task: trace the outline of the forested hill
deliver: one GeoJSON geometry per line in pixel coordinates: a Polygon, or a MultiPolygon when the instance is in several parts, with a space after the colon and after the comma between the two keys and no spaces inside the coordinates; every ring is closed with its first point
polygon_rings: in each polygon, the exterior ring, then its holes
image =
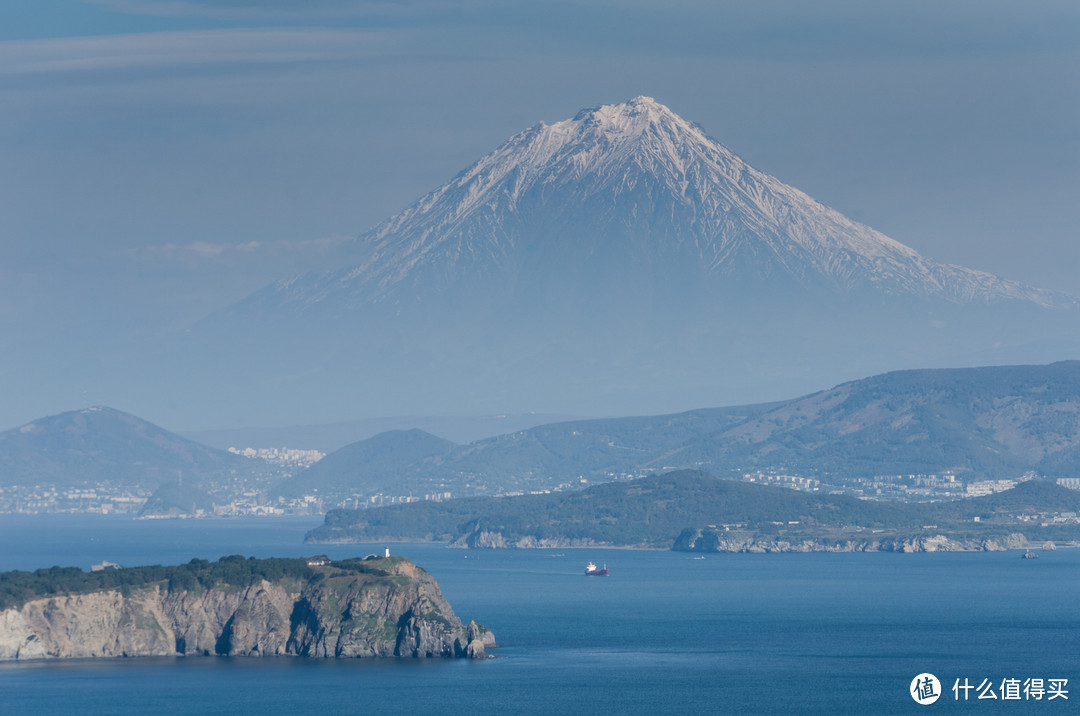
{"type": "Polygon", "coordinates": [[[324,524],[308,533],[307,543],[432,540],[473,547],[605,545],[669,548],[685,529],[724,525],[768,535],[787,529],[814,539],[844,533],[886,531],[895,534],[919,532],[929,525],[938,530],[969,533],[981,530],[997,533],[1010,528],[1006,520],[1019,512],[1080,511],[1080,493],[1043,481],[1029,481],[1006,493],[949,503],[882,503],[838,495],[799,492],[776,487],[719,479],[701,471],[678,471],[642,479],[603,484],[582,491],[497,498],[471,498],[442,502],[424,502],[363,510],[335,510],[328,513],[324,524]],[[982,518],[975,528],[974,516],[982,518]]]}

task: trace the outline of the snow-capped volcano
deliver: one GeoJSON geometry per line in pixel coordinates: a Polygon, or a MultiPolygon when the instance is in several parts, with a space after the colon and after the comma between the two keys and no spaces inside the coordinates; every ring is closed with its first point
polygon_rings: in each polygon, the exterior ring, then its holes
{"type": "Polygon", "coordinates": [[[402,212],[358,237],[338,269],[280,280],[206,320],[190,334],[190,348],[169,353],[179,375],[202,370],[234,403],[303,405],[326,395],[348,402],[350,416],[459,414],[536,410],[584,415],[646,413],[776,399],[892,369],[1000,363],[1047,362],[1070,357],[1080,325],[1077,299],[960,267],[938,263],[749,166],[699,128],[648,97],[584,110],[571,119],[528,128],[402,212]]]}
{"type": "Polygon", "coordinates": [[[541,123],[516,135],[443,186],[358,238],[364,261],[321,276],[280,282],[274,290],[280,302],[294,305],[331,300],[413,302],[424,295],[451,290],[456,282],[490,281],[511,292],[540,278],[547,283],[574,264],[590,268],[581,278],[605,277],[650,285],[690,280],[713,284],[738,278],[740,291],[755,281],[813,287],[843,294],[864,289],[891,295],[942,299],[952,302],[1028,301],[1047,306],[1071,303],[1068,297],[965,268],[939,263],[813,200],[809,196],[752,167],[704,132],[650,97],[638,97],[627,102],[584,110],[573,118],[551,124],[541,123]]]}

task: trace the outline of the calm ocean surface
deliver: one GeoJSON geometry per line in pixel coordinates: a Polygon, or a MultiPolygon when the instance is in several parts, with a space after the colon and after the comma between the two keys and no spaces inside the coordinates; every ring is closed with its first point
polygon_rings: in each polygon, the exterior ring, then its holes
{"type": "MultiPolygon", "coordinates": [[[[465,552],[432,545],[389,545],[433,573],[459,617],[489,625],[502,647],[488,661],[382,662],[282,659],[176,658],[0,664],[0,714],[218,713],[223,714],[509,714],[878,713],[1076,713],[1080,706],[1080,550],[1041,551],[1039,560],[1021,560],[1018,553],[893,555],[868,554],[712,555],[700,560],[682,553],[593,550],[465,552]],[[1008,678],[1068,679],[1069,699],[1001,701],[1001,681],[1008,678]],[[924,671],[938,676],[944,693],[935,705],[920,706],[908,695],[910,681],[924,671]],[[999,700],[954,700],[952,685],[966,678],[974,687],[989,678],[999,700]],[[582,568],[591,559],[611,569],[608,578],[585,578],[582,568]]],[[[234,554],[263,557],[328,553],[333,559],[382,551],[383,545],[303,546],[300,539],[317,519],[148,521],[86,516],[0,516],[0,569],[33,569],[60,564],[85,568],[104,559],[128,565],[178,562],[234,554]]]]}

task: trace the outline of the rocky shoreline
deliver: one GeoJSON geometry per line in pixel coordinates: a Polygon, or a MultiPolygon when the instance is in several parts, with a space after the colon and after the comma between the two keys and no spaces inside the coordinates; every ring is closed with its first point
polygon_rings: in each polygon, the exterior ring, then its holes
{"type": "Polygon", "coordinates": [[[478,530],[461,535],[447,545],[453,548],[484,549],[502,549],[506,548],[531,549],[566,548],[587,547],[610,547],[615,546],[588,539],[548,538],[542,538],[531,535],[506,537],[503,533],[498,531],[478,530]]]}
{"type": "Polygon", "coordinates": [[[836,552],[894,552],[911,553],[924,552],[1001,551],[1030,548],[1034,547],[1021,532],[997,537],[962,538],[944,534],[924,535],[900,535],[862,538],[773,537],[756,534],[698,529],[684,531],[677,539],[672,549],[676,551],[713,553],[836,552]]]}
{"type": "Polygon", "coordinates": [[[0,660],[49,659],[185,655],[272,656],[298,656],[322,658],[484,658],[495,643],[493,633],[473,622],[463,625],[441,594],[435,579],[406,559],[380,560],[381,575],[359,574],[330,565],[313,567],[311,579],[264,580],[243,588],[228,586],[174,590],[166,583],[37,598],[0,612],[0,660]]]}
{"type": "Polygon", "coordinates": [[[501,532],[484,530],[467,533],[449,543],[447,547],[465,549],[547,549],[588,548],[669,549],[673,551],[708,553],[863,552],[894,552],[909,553],[932,552],[987,552],[1039,548],[1042,543],[1032,543],[1020,532],[994,537],[957,537],[942,533],[930,535],[901,535],[833,538],[804,536],[778,537],[745,532],[718,532],[707,529],[685,530],[672,545],[618,545],[588,539],[542,538],[532,535],[506,535],[501,532]]]}
{"type": "Polygon", "coordinates": [[[704,528],[684,530],[671,545],[623,545],[582,538],[540,537],[533,535],[507,535],[500,531],[479,529],[464,533],[449,543],[448,547],[466,549],[548,549],[589,548],[670,549],[674,551],[716,553],[853,552],[898,552],[907,553],[926,552],[999,551],[1034,548],[1042,545],[1030,542],[1022,533],[1016,532],[998,536],[960,537],[942,533],[935,534],[820,537],[811,535],[766,535],[752,531],[721,531],[704,528]]]}

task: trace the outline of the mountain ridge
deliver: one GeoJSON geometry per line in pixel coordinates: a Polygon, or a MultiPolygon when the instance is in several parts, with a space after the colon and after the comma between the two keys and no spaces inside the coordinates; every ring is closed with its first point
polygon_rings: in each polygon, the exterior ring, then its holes
{"type": "Polygon", "coordinates": [[[189,440],[125,412],[104,406],[96,406],[44,417],[0,433],[0,485],[50,485],[64,487],[89,487],[105,482],[118,486],[150,489],[179,478],[193,484],[227,476],[251,474],[253,463],[239,456],[189,440]]]}
{"type": "Polygon", "coordinates": [[[150,366],[156,385],[172,385],[172,375],[196,375],[216,397],[257,413],[304,405],[308,420],[318,420],[319,396],[333,394],[362,408],[361,417],[396,414],[541,413],[607,415],[675,412],[700,404],[725,405],[780,399],[861,376],[909,367],[1048,362],[1074,356],[1080,342],[1080,299],[932,260],[757,170],[695,126],[649,98],[602,106],[520,132],[440,187],[355,239],[335,269],[281,279],[204,319],[150,366]]]}
{"type": "Polygon", "coordinates": [[[283,306],[339,300],[408,302],[398,287],[430,290],[429,282],[446,287],[471,276],[488,275],[508,263],[519,269],[526,265],[517,256],[542,239],[556,242],[550,231],[531,234],[531,223],[559,225],[559,216],[572,215],[572,226],[605,236],[629,253],[681,252],[688,266],[696,260],[706,275],[730,275],[754,270],[764,277],[775,272],[808,286],[818,284],[840,293],[863,288],[958,302],[1020,300],[1047,306],[1076,305],[1076,300],[1061,293],[1029,287],[979,271],[932,261],[916,251],[817,202],[804,193],[750,166],[695,125],[648,97],[638,97],[622,104],[597,106],[554,124],[540,123],[516,135],[442,186],[356,239],[369,252],[364,262],[322,274],[317,280],[290,278],[273,284],[283,306]]]}
{"type": "Polygon", "coordinates": [[[354,443],[335,451],[307,469],[275,486],[272,491],[273,496],[297,497],[313,491],[325,493],[349,488],[350,484],[360,479],[377,475],[380,480],[392,479],[409,468],[417,461],[446,454],[458,446],[452,442],[415,428],[407,430],[391,430],[354,443]]]}
{"type": "Polygon", "coordinates": [[[443,453],[396,462],[394,471],[381,474],[359,472],[331,454],[324,459],[321,484],[300,472],[292,482],[318,488],[324,497],[331,485],[356,493],[419,494],[448,491],[456,495],[549,490],[660,470],[686,468],[705,469],[724,476],[741,476],[745,471],[772,470],[828,480],[881,475],[954,473],[961,480],[1015,478],[1032,469],[1058,478],[1080,470],[1080,361],[1064,361],[1048,365],[896,371],[850,382],[786,401],[652,416],[586,420],[545,425],[452,448],[443,453]],[[337,467],[333,480],[326,474],[331,466],[337,467]]]}

